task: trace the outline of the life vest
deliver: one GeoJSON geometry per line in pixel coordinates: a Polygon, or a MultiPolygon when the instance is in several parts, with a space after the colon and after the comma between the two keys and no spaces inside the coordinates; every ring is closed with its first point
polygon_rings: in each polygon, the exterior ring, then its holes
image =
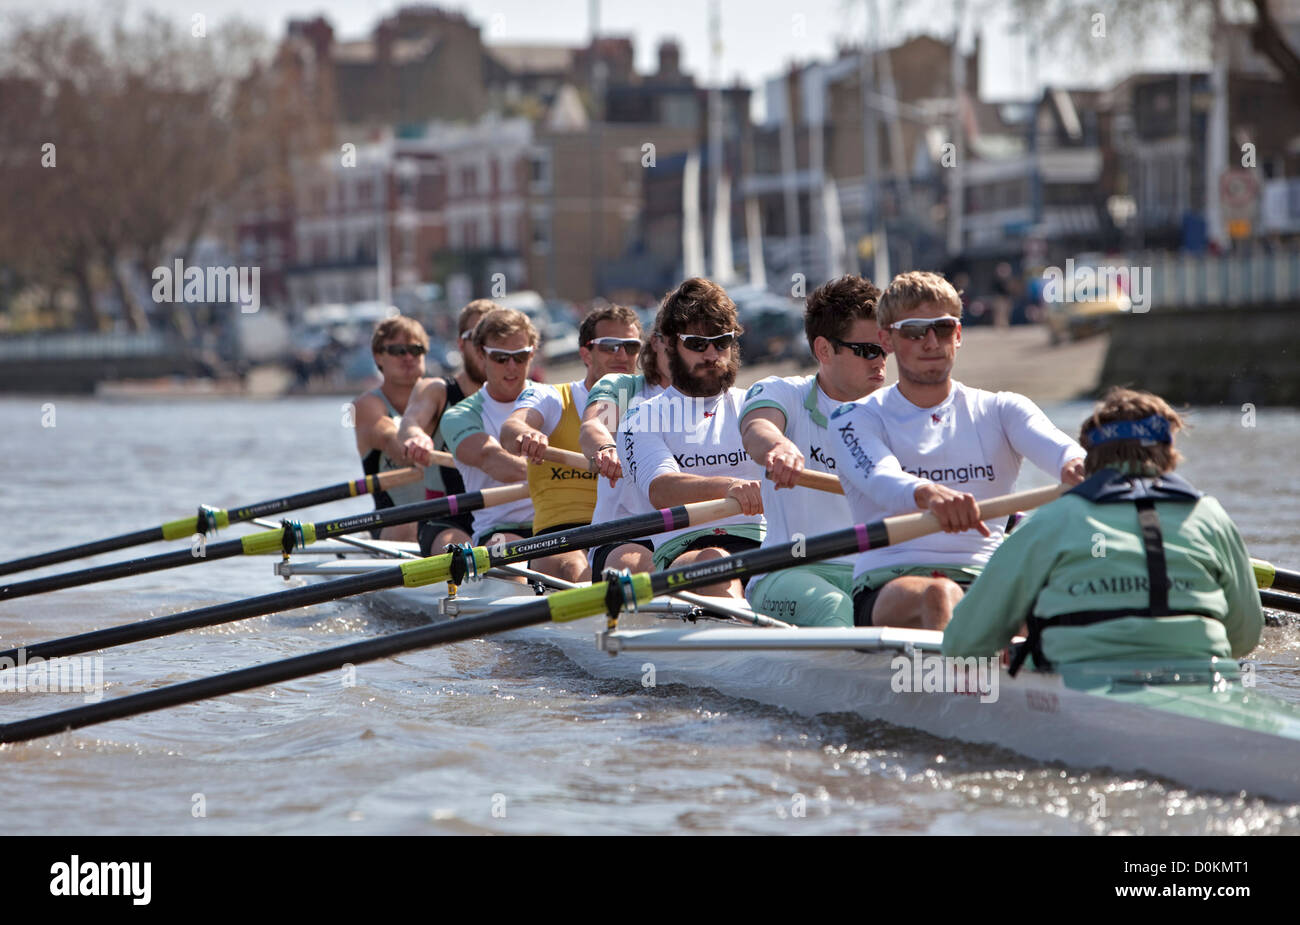
{"type": "Polygon", "coordinates": [[[1104,468],[1067,492],[1084,498],[1094,504],[1130,503],[1136,506],[1148,573],[1148,607],[1102,611],[1087,611],[1044,617],[1029,615],[1026,620],[1028,639],[1014,651],[1008,672],[1013,678],[1029,655],[1033,655],[1035,667],[1041,670],[1051,670],[1051,665],[1042,651],[1042,633],[1046,628],[1089,625],[1110,620],[1137,616],[1154,618],[1171,615],[1168,604],[1169,580],[1163,540],[1156,502],[1195,503],[1203,495],[1185,480],[1173,474],[1151,477],[1139,477],[1104,468]]]}

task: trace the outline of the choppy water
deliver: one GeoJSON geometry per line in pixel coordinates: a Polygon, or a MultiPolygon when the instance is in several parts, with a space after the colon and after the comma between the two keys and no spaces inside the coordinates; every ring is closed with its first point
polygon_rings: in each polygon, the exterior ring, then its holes
{"type": "MultiPolygon", "coordinates": [[[[0,748],[0,788],[15,830],[86,834],[143,833],[1300,833],[1300,806],[1189,792],[1158,781],[1048,766],[998,749],[963,745],[849,716],[806,718],[711,692],[593,680],[550,645],[497,636],[366,665],[351,688],[325,675],[0,748]],[[806,799],[806,816],[794,813],[796,793],[806,799]]],[[[0,399],[0,561],[187,515],[199,502],[228,507],[352,478],[355,452],[339,399],[119,403],[57,399],[52,428],[42,399],[0,399]]],[[[1225,503],[1256,556],[1300,567],[1300,501],[1286,483],[1300,443],[1300,413],[1264,410],[1250,429],[1236,411],[1204,410],[1182,446],[1190,460],[1180,471],[1225,503]]],[[[352,600],[105,651],[107,697],[339,644],[408,625],[352,600]]],[[[269,559],[218,562],[0,604],[0,644],[14,645],[277,590],[269,559]]],[[[1300,703],[1300,631],[1268,628],[1261,651],[1261,689],[1300,703]]],[[[0,693],[0,719],[7,720],[79,704],[80,694],[0,693]]],[[[358,499],[299,512],[305,521],[364,511],[371,502],[358,499]]],[[[1047,409],[1066,430],[1075,430],[1085,406],[1065,405],[1047,409]]],[[[118,552],[76,565],[126,557],[118,552]]]]}

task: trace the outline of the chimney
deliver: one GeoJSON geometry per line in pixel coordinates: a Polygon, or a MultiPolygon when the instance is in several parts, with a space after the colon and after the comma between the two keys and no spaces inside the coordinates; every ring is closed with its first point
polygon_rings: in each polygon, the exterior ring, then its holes
{"type": "Polygon", "coordinates": [[[966,90],[972,100],[981,100],[979,77],[981,53],[981,34],[976,30],[973,53],[964,57],[966,72],[966,90]]]}
{"type": "Polygon", "coordinates": [[[658,51],[658,67],[657,78],[666,81],[674,81],[681,77],[680,64],[680,50],[678,45],[674,40],[666,39],[659,44],[658,51]]]}
{"type": "Polygon", "coordinates": [[[376,55],[376,63],[387,64],[391,62],[393,43],[398,29],[392,20],[384,20],[374,28],[373,38],[376,55]]]}
{"type": "Polygon", "coordinates": [[[288,31],[291,36],[299,36],[308,41],[314,50],[317,61],[325,61],[330,58],[334,34],[331,25],[322,15],[310,20],[291,20],[288,27],[288,31]]]}

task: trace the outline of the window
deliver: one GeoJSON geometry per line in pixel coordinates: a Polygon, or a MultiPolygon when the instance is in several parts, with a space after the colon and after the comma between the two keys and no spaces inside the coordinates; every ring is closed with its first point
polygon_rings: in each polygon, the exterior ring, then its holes
{"type": "Polygon", "coordinates": [[[536,149],[529,156],[530,176],[530,191],[535,194],[550,192],[552,187],[552,167],[550,150],[545,149],[536,149]]]}

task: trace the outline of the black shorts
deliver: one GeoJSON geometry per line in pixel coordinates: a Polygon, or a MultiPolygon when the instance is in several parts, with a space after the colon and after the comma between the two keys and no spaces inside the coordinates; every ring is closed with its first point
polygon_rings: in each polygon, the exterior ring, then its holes
{"type": "Polygon", "coordinates": [[[858,627],[873,627],[872,614],[876,600],[884,585],[879,588],[873,589],[862,589],[855,594],[853,599],[854,611],[854,625],[858,627]]]}
{"type": "Polygon", "coordinates": [[[556,533],[589,526],[589,523],[566,523],[562,524],[556,524],[540,530],[534,530],[533,535],[538,536],[546,534],[556,533]]]}
{"type": "Polygon", "coordinates": [[[648,540],[631,540],[618,543],[601,545],[593,552],[591,573],[593,581],[598,581],[605,568],[609,556],[618,547],[624,545],[638,545],[652,552],[654,548],[653,543],[648,540]]]}
{"type": "MultiPolygon", "coordinates": [[[[874,606],[879,595],[888,582],[875,589],[862,589],[855,594],[853,599],[854,609],[854,625],[860,627],[869,627],[874,626],[873,617],[874,606]]],[[[953,579],[949,576],[944,576],[955,582],[964,590],[969,587],[970,582],[953,579]]]]}
{"type": "Polygon", "coordinates": [[[761,547],[761,542],[742,536],[724,533],[716,533],[699,537],[694,540],[683,549],[679,556],[687,552],[709,548],[720,548],[725,550],[730,554],[741,553],[761,547]]]}
{"type": "Polygon", "coordinates": [[[458,529],[473,537],[472,525],[468,517],[444,520],[435,520],[421,521],[418,525],[418,531],[417,536],[421,555],[427,557],[434,554],[441,554],[444,550],[433,550],[432,545],[438,534],[448,529],[458,529]]]}

